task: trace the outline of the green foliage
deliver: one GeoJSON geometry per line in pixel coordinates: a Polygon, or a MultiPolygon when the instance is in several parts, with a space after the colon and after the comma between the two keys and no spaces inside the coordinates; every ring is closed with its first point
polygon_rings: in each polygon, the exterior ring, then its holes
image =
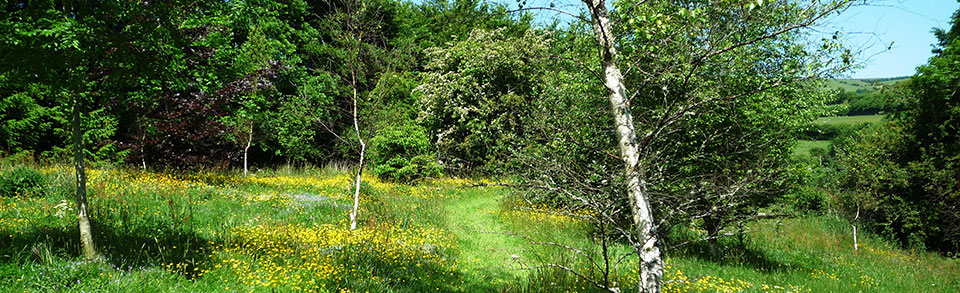
{"type": "Polygon", "coordinates": [[[371,141],[371,163],[374,175],[390,180],[402,182],[410,182],[425,178],[438,176],[442,170],[431,151],[429,141],[424,128],[415,124],[407,124],[379,130],[376,135],[371,141]]]}
{"type": "Polygon", "coordinates": [[[826,196],[822,190],[814,188],[803,188],[792,196],[791,200],[792,200],[791,204],[799,213],[810,215],[819,215],[827,211],[828,201],[826,196]]]}
{"type": "Polygon", "coordinates": [[[907,80],[890,85],[880,85],[879,90],[867,91],[859,88],[856,92],[838,91],[835,98],[830,103],[837,106],[838,110],[833,114],[838,115],[870,115],[883,114],[903,110],[904,106],[904,100],[899,97],[903,90],[910,87],[911,81],[907,80]]]}
{"type": "MultiPolygon", "coordinates": [[[[892,121],[874,129],[863,130],[855,137],[838,148],[838,170],[849,195],[843,202],[846,209],[865,208],[870,212],[870,223],[878,230],[906,246],[931,249],[945,253],[960,253],[960,220],[956,213],[960,204],[960,179],[958,175],[960,163],[960,124],[956,118],[960,107],[957,96],[960,85],[960,70],[955,66],[960,59],[960,41],[955,38],[956,32],[937,31],[940,43],[928,64],[918,68],[918,73],[892,96],[904,103],[906,110],[894,115],[892,121]]],[[[953,30],[960,30],[960,11],[953,18],[953,30]]]]}
{"type": "Polygon", "coordinates": [[[44,144],[50,143],[45,136],[51,131],[55,121],[52,116],[52,112],[50,108],[40,106],[35,99],[30,97],[29,93],[17,93],[0,99],[0,135],[0,141],[4,141],[4,145],[0,147],[7,154],[13,154],[25,151],[42,152],[44,144]]]}
{"type": "Polygon", "coordinates": [[[805,126],[799,136],[800,139],[815,140],[830,140],[838,137],[842,137],[850,134],[860,129],[864,128],[865,125],[855,125],[831,123],[810,123],[806,128],[805,126]]]}
{"type": "Polygon", "coordinates": [[[943,237],[949,234],[951,222],[949,214],[953,208],[948,204],[950,197],[941,197],[916,185],[927,180],[931,174],[930,165],[920,162],[910,162],[912,139],[898,120],[869,129],[862,130],[838,145],[836,166],[841,185],[850,191],[840,192],[838,199],[839,211],[851,218],[858,212],[874,230],[896,240],[903,245],[921,249],[926,248],[939,250],[953,251],[951,240],[943,237]]]}
{"type": "Polygon", "coordinates": [[[46,178],[44,174],[31,168],[20,167],[15,169],[4,172],[0,175],[0,197],[11,197],[22,196],[26,197],[35,196],[43,196],[46,183],[46,178]]]}
{"type": "Polygon", "coordinates": [[[439,48],[433,48],[426,52],[430,61],[425,68],[429,71],[422,76],[423,83],[415,89],[415,95],[419,96],[420,106],[419,122],[426,127],[446,167],[469,170],[486,168],[490,172],[493,165],[506,159],[511,149],[517,147],[526,125],[529,121],[529,105],[543,90],[541,86],[543,71],[543,55],[549,45],[549,40],[540,33],[531,30],[520,36],[511,36],[503,29],[488,31],[478,29],[473,31],[467,39],[439,48]]]}

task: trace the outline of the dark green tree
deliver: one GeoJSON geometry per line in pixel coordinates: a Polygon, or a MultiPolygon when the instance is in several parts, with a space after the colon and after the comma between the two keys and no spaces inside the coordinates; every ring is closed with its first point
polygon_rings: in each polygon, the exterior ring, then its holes
{"type": "Polygon", "coordinates": [[[926,65],[920,66],[908,85],[910,91],[896,93],[904,97],[906,111],[895,113],[891,123],[872,129],[868,129],[838,148],[838,158],[844,186],[863,195],[854,198],[867,203],[866,220],[877,230],[897,240],[905,246],[921,247],[946,253],[960,253],[960,165],[960,101],[960,37],[960,10],[951,19],[951,30],[934,30],[939,41],[926,65]]]}

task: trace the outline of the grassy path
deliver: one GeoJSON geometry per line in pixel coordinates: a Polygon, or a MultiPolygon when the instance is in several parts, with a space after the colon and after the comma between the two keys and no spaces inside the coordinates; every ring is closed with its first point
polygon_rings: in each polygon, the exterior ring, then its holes
{"type": "Polygon", "coordinates": [[[446,206],[447,218],[451,231],[457,236],[461,253],[460,268],[471,282],[468,286],[480,290],[494,290],[503,284],[524,276],[525,272],[521,270],[513,259],[514,255],[521,256],[524,245],[521,240],[502,234],[508,232],[501,224],[496,213],[503,191],[499,188],[472,188],[464,191],[460,197],[450,200],[446,206]]]}

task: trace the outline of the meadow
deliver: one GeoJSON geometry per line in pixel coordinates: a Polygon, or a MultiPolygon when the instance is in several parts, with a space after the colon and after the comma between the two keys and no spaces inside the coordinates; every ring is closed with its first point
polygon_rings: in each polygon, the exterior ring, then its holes
{"type": "Polygon", "coordinates": [[[875,84],[888,85],[886,86],[892,85],[909,80],[910,76],[906,76],[902,77],[885,78],[875,79],[828,79],[825,86],[826,88],[835,89],[840,89],[849,92],[855,92],[859,90],[862,92],[868,92],[876,90],[875,84]]]}
{"type": "MultiPolygon", "coordinates": [[[[525,207],[511,188],[487,186],[488,180],[436,179],[413,185],[399,185],[368,177],[363,180],[359,230],[347,229],[352,181],[347,170],[306,168],[260,171],[247,178],[233,172],[151,172],[112,168],[91,170],[89,184],[92,220],[101,261],[86,263],[79,258],[75,208],[72,198],[72,170],[61,166],[6,165],[0,176],[24,167],[42,174],[44,185],[30,192],[0,198],[0,291],[133,292],[214,292],[310,291],[331,292],[513,292],[517,291],[590,292],[596,289],[587,283],[561,271],[541,267],[542,262],[560,263],[588,272],[592,269],[575,255],[554,248],[530,243],[555,241],[587,247],[594,246],[589,227],[574,217],[525,207]]],[[[668,252],[665,292],[730,292],[745,291],[822,292],[826,291],[947,292],[960,290],[960,266],[957,260],[926,252],[901,250],[879,238],[860,233],[860,250],[854,251],[848,223],[828,214],[757,222],[744,237],[721,240],[723,255],[712,257],[700,243],[668,252]]],[[[615,273],[611,280],[630,292],[636,281],[636,271],[626,270],[615,273]]]]}
{"type": "Polygon", "coordinates": [[[885,115],[857,115],[855,116],[844,116],[826,117],[822,117],[814,122],[820,124],[843,125],[854,125],[866,123],[871,124],[881,122],[885,115]]]}
{"type": "MultiPolygon", "coordinates": [[[[879,123],[885,118],[885,115],[857,115],[853,116],[840,116],[822,117],[813,122],[814,125],[821,125],[845,127],[855,127],[863,124],[867,124],[871,125],[879,123]]],[[[802,159],[810,159],[816,156],[810,152],[815,149],[822,149],[823,155],[830,151],[832,144],[832,140],[823,139],[818,140],[799,140],[797,144],[793,147],[792,152],[794,157],[802,159]]]]}

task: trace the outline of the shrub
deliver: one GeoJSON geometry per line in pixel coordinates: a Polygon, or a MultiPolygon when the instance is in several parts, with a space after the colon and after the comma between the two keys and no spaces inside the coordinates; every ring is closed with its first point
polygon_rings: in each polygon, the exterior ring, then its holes
{"type": "Polygon", "coordinates": [[[846,136],[860,129],[868,127],[866,124],[856,125],[830,124],[820,123],[812,123],[803,128],[803,130],[799,136],[800,139],[815,140],[828,140],[839,137],[846,136]]]}
{"type": "Polygon", "coordinates": [[[414,124],[407,124],[400,126],[392,126],[378,132],[376,136],[371,140],[371,164],[373,168],[373,173],[379,177],[384,179],[402,182],[411,182],[425,177],[439,175],[442,169],[440,165],[434,160],[434,156],[429,151],[430,145],[424,128],[414,124]]]}
{"type": "Polygon", "coordinates": [[[815,188],[802,188],[792,197],[792,203],[796,211],[804,214],[819,215],[823,213],[827,206],[827,201],[823,191],[815,188]]]}
{"type": "Polygon", "coordinates": [[[21,196],[42,195],[44,190],[42,188],[45,184],[45,177],[41,172],[27,168],[19,168],[3,173],[0,177],[0,196],[7,197],[21,196]]]}

